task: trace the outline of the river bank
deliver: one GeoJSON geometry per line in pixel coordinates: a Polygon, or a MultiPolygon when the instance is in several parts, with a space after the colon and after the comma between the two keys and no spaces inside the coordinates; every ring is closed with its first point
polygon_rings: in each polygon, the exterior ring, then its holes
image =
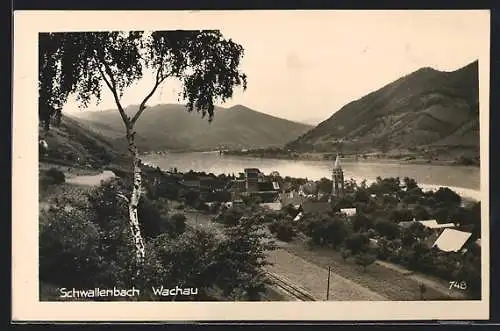
{"type": "MultiPolygon", "coordinates": [[[[351,155],[346,155],[342,157],[342,162],[350,162],[371,163],[375,162],[379,163],[400,164],[429,165],[427,164],[447,166],[470,166],[479,168],[479,164],[465,164],[454,159],[431,159],[423,157],[411,156],[398,156],[390,157],[378,155],[368,155],[355,157],[351,155]]],[[[286,160],[318,161],[333,160],[332,153],[318,153],[312,152],[304,153],[282,154],[267,154],[248,152],[242,152],[228,151],[223,153],[226,155],[244,157],[249,157],[265,159],[286,160]]],[[[208,152],[211,153],[219,153],[217,152],[208,152]]]]}

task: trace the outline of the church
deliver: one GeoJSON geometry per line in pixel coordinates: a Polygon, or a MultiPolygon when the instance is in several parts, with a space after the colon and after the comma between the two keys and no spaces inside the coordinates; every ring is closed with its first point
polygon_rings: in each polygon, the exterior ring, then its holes
{"type": "Polygon", "coordinates": [[[340,163],[340,157],[338,153],[337,154],[333,167],[332,172],[332,190],[329,201],[330,202],[332,201],[334,197],[339,197],[343,196],[344,192],[344,179],[343,170],[340,163]]]}

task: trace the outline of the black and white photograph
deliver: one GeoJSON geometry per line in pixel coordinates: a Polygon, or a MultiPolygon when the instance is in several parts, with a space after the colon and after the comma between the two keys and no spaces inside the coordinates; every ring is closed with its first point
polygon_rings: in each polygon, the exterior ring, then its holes
{"type": "Polygon", "coordinates": [[[94,306],[94,313],[84,313],[91,303],[121,304],[122,318],[169,319],[332,319],[418,319],[487,318],[489,294],[488,179],[489,11],[404,10],[400,11],[282,11],[114,12],[46,12],[18,13],[15,27],[13,153],[13,262],[14,306],[41,320],[41,313],[20,308],[24,291],[51,316],[72,309],[63,319],[107,318],[105,306],[94,306]],[[135,305],[140,303],[145,313],[139,316],[135,305]],[[189,312],[167,312],[178,306],[189,312]]]}

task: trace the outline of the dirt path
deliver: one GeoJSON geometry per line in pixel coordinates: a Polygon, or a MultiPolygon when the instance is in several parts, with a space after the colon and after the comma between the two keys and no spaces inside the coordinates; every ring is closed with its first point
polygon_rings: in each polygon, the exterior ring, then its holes
{"type": "Polygon", "coordinates": [[[100,186],[102,181],[106,181],[115,177],[116,177],[114,173],[112,171],[106,170],[101,173],[96,175],[87,175],[73,176],[70,174],[64,174],[67,176],[66,181],[66,183],[77,185],[92,186],[100,186]]]}

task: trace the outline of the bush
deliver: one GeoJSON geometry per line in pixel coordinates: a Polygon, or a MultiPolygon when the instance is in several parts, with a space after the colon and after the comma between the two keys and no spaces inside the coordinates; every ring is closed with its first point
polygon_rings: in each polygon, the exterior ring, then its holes
{"type": "Polygon", "coordinates": [[[377,257],[373,254],[367,253],[362,253],[358,255],[357,255],[355,260],[356,264],[360,265],[362,266],[364,271],[366,271],[366,268],[370,265],[375,262],[376,258],[377,257]]]}
{"type": "Polygon", "coordinates": [[[341,251],[341,255],[344,261],[345,262],[352,254],[352,252],[348,249],[342,249],[341,251]]]}
{"type": "Polygon", "coordinates": [[[208,204],[204,202],[200,201],[199,202],[196,207],[196,209],[200,211],[207,212],[207,213],[210,212],[210,208],[208,204]]]}
{"type": "MultiPolygon", "coordinates": [[[[182,284],[183,286],[199,288],[200,296],[188,298],[166,298],[170,300],[190,300],[203,298],[205,288],[215,286],[221,289],[228,295],[232,295],[242,289],[242,293],[247,299],[256,298],[264,288],[265,277],[261,267],[267,263],[263,259],[270,246],[269,242],[260,240],[267,236],[251,219],[239,220],[235,226],[226,227],[224,236],[220,237],[209,231],[202,229],[185,229],[185,215],[175,214],[170,217],[155,202],[143,198],[141,210],[142,221],[155,225],[159,214],[168,228],[176,230],[146,240],[146,252],[144,264],[140,267],[136,263],[134,245],[131,240],[128,218],[128,209],[125,199],[117,197],[118,192],[127,192],[119,181],[112,181],[93,190],[84,204],[71,211],[64,210],[64,206],[51,209],[47,214],[42,213],[40,223],[40,261],[39,269],[40,280],[58,286],[87,288],[104,287],[135,287],[141,289],[141,299],[159,300],[147,289],[162,284],[182,284]],[[178,235],[172,236],[175,231],[178,235]]],[[[232,211],[234,216],[241,211],[232,211]]]]}
{"type": "Polygon", "coordinates": [[[170,219],[172,227],[173,227],[174,233],[179,234],[183,233],[185,231],[186,227],[186,217],[184,214],[180,214],[178,213],[171,216],[170,219]]]}
{"type": "Polygon", "coordinates": [[[46,176],[50,179],[52,184],[61,184],[65,182],[65,176],[63,172],[55,168],[50,168],[50,169],[46,171],[46,176]]]}
{"type": "Polygon", "coordinates": [[[244,215],[243,211],[238,208],[233,207],[224,211],[216,220],[218,223],[222,223],[226,226],[235,226],[240,220],[243,216],[244,215]]]}
{"type": "Polygon", "coordinates": [[[381,235],[387,238],[387,239],[392,240],[398,237],[400,233],[400,227],[396,223],[389,221],[380,221],[376,223],[375,224],[375,228],[378,232],[381,235]]]}
{"type": "Polygon", "coordinates": [[[141,227],[145,237],[153,238],[169,230],[168,223],[168,215],[162,215],[159,210],[155,205],[150,199],[146,197],[142,197],[139,203],[138,208],[138,215],[141,227]]]}
{"type": "Polygon", "coordinates": [[[366,235],[362,234],[356,233],[348,237],[345,242],[345,247],[348,249],[355,255],[367,249],[369,243],[369,239],[366,235]]]}
{"type": "Polygon", "coordinates": [[[295,228],[287,221],[285,220],[278,220],[280,221],[275,221],[270,224],[269,225],[269,229],[271,233],[275,234],[278,239],[282,241],[288,242],[292,240],[296,234],[295,228]]]}
{"type": "Polygon", "coordinates": [[[100,233],[101,229],[94,223],[90,221],[88,216],[81,212],[69,212],[64,210],[64,208],[54,208],[50,211],[46,220],[40,224],[39,235],[39,274],[40,280],[45,281],[52,282],[62,286],[83,287],[96,285],[96,275],[103,272],[103,262],[100,253],[100,233]]]}

